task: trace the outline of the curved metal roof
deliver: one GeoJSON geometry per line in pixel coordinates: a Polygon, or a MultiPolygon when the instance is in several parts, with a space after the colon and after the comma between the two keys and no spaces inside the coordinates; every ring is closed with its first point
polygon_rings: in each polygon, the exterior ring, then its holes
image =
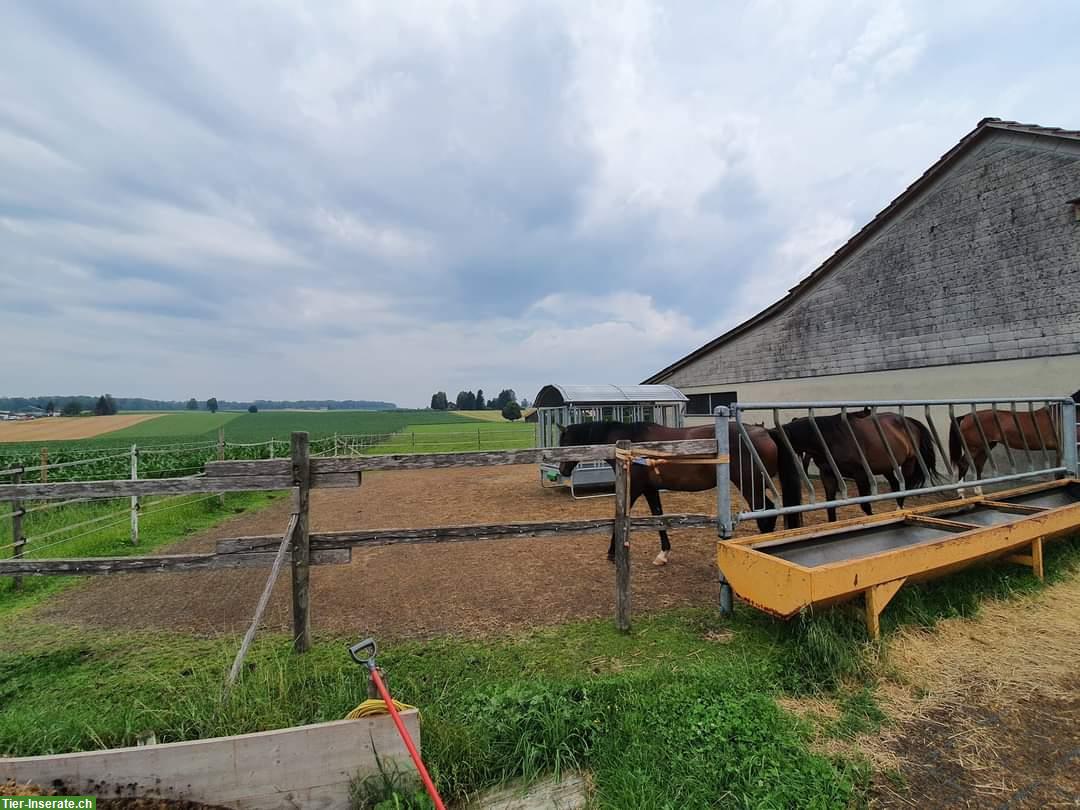
{"type": "Polygon", "coordinates": [[[534,407],[558,407],[566,405],[613,405],[631,403],[684,403],[688,401],[686,396],[673,386],[661,384],[647,385],[624,385],[620,386],[608,384],[592,385],[553,385],[545,385],[537,395],[533,403],[534,407]]]}

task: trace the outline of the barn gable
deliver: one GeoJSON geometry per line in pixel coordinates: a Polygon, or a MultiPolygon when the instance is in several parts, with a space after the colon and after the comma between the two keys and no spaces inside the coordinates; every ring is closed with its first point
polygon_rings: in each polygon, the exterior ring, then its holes
{"type": "Polygon", "coordinates": [[[1080,353],[1080,224],[1070,202],[1080,196],[1080,133],[985,119],[878,216],[777,304],[644,381],[687,388],[994,361],[1080,353]]]}

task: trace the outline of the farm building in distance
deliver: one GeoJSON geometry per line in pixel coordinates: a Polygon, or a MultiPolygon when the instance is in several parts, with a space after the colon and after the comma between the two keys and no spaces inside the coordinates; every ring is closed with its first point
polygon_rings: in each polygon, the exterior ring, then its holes
{"type": "Polygon", "coordinates": [[[775,401],[955,397],[1027,393],[1067,395],[1080,388],[1080,132],[989,119],[985,119],[849,241],[777,303],[643,381],[672,384],[689,396],[689,423],[702,421],[715,406],[733,401],[775,401]]]}

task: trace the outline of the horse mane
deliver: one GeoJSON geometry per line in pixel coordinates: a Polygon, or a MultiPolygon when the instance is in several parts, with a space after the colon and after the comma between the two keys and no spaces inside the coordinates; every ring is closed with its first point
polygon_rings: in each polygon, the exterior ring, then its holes
{"type": "MultiPolygon", "coordinates": [[[[816,452],[820,450],[820,443],[814,430],[809,417],[801,417],[791,421],[782,427],[785,432],[791,440],[797,451],[803,448],[810,452],[816,452]]],[[[840,414],[824,416],[815,416],[815,421],[827,445],[831,447],[848,440],[847,428],[842,423],[842,418],[840,414]]],[[[869,415],[869,409],[863,411],[848,413],[849,418],[861,418],[869,415]]]]}

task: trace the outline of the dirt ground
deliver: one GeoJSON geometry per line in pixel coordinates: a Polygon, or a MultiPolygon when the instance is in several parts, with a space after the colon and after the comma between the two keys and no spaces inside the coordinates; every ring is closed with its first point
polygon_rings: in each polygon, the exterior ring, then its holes
{"type": "Polygon", "coordinates": [[[162,414],[120,414],[110,416],[41,418],[28,421],[16,421],[0,422],[0,443],[10,443],[71,440],[90,438],[121,429],[158,417],[162,414]]]}
{"type": "Polygon", "coordinates": [[[887,663],[896,668],[896,675],[881,685],[885,711],[894,720],[879,735],[858,740],[855,747],[875,761],[882,773],[889,771],[900,774],[899,785],[882,776],[876,784],[876,806],[887,808],[927,807],[958,808],[1080,808],[1080,632],[1080,577],[1073,577],[1033,596],[984,604],[977,619],[943,621],[933,632],[907,631],[890,641],[887,663]]]}
{"type": "MultiPolygon", "coordinates": [[[[613,614],[614,576],[605,556],[610,536],[594,534],[552,538],[500,540],[355,549],[350,564],[312,568],[312,614],[315,631],[396,638],[500,632],[613,614]]],[[[359,489],[316,489],[312,494],[312,529],[316,531],[611,517],[614,501],[608,497],[573,500],[564,489],[541,489],[535,465],[482,468],[368,473],[359,489]]],[[[100,578],[48,601],[40,611],[47,618],[104,627],[182,629],[209,634],[241,630],[249,621],[268,572],[262,568],[153,575],[141,574],[100,578]]],[[[672,562],[660,569],[650,563],[660,547],[657,534],[634,533],[632,553],[633,611],[638,613],[717,603],[714,530],[672,531],[672,562]]],[[[289,504],[282,500],[266,509],[230,519],[214,529],[169,547],[170,553],[211,550],[219,538],[280,533],[287,524],[289,504]]],[[[701,493],[663,493],[663,504],[667,512],[716,513],[715,490],[701,493]]],[[[282,576],[267,612],[266,626],[287,631],[290,619],[288,576],[282,576]]],[[[649,514],[643,498],[639,500],[634,514],[649,514]]]]}

